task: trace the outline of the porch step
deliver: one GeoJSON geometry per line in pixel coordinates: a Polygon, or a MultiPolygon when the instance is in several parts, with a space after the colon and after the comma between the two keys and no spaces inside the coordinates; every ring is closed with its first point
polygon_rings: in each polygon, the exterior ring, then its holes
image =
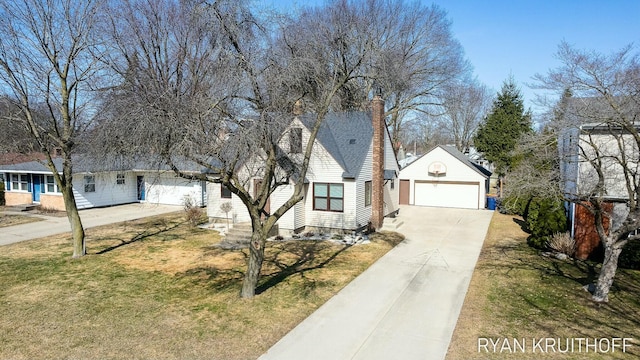
{"type": "Polygon", "coordinates": [[[404,223],[400,218],[396,217],[390,218],[392,217],[385,217],[383,221],[383,224],[380,230],[385,231],[398,231],[396,230],[404,224],[404,223]]]}
{"type": "Polygon", "coordinates": [[[252,233],[252,227],[250,223],[236,223],[227,233],[223,241],[218,244],[218,247],[229,250],[234,250],[239,249],[248,248],[252,233]]]}
{"type": "MultiPolygon", "coordinates": [[[[227,233],[224,240],[217,245],[219,247],[225,249],[229,249],[233,250],[245,248],[249,247],[249,245],[253,231],[251,223],[236,223],[227,233]]],[[[270,237],[274,236],[278,234],[278,226],[276,223],[271,230],[268,236],[270,237]]]]}
{"type": "Polygon", "coordinates": [[[24,212],[33,210],[39,207],[39,205],[35,204],[22,204],[20,205],[14,205],[5,207],[5,209],[9,211],[20,212],[24,212]]]}
{"type": "Polygon", "coordinates": [[[238,223],[233,225],[233,227],[227,232],[225,240],[230,241],[245,241],[248,243],[251,237],[252,233],[252,227],[250,223],[238,223]]]}

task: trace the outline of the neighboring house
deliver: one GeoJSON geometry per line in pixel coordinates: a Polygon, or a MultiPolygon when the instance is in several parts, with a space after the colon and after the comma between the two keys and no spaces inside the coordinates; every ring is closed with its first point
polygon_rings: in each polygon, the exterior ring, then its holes
{"type": "MultiPolygon", "coordinates": [[[[598,123],[590,123],[574,127],[561,133],[558,144],[560,155],[560,168],[564,189],[565,197],[575,200],[566,204],[571,234],[575,238],[577,247],[576,257],[584,259],[596,254],[600,245],[600,239],[596,232],[593,215],[585,208],[575,203],[577,199],[586,194],[595,194],[599,192],[596,188],[598,176],[595,169],[588,160],[594,158],[596,147],[600,153],[601,166],[605,180],[604,187],[604,193],[601,198],[606,202],[604,209],[612,215],[604,227],[608,229],[610,227],[616,228],[616,222],[627,213],[628,192],[626,188],[627,183],[624,178],[622,166],[616,162],[621,158],[620,144],[624,144],[627,163],[632,169],[638,167],[638,150],[630,134],[626,134],[620,128],[616,129],[610,125],[598,123]]],[[[640,130],[640,125],[635,126],[640,130]]]]}
{"type": "Polygon", "coordinates": [[[404,204],[424,206],[481,209],[485,207],[486,198],[489,188],[489,179],[491,172],[472,162],[462,153],[452,146],[437,146],[401,170],[400,175],[400,204],[404,204]]]}
{"type": "Polygon", "coordinates": [[[407,153],[403,158],[398,160],[398,161],[400,168],[401,169],[412,163],[414,161],[418,159],[420,157],[417,155],[415,155],[411,153],[407,153]]]}
{"type": "MultiPolygon", "coordinates": [[[[377,214],[390,215],[398,212],[398,188],[397,179],[399,168],[382,113],[377,117],[374,103],[374,112],[349,112],[328,114],[317,135],[305,181],[304,198],[280,218],[278,225],[281,234],[313,229],[352,231],[364,228],[371,222],[375,223],[377,214]],[[376,192],[377,183],[381,185],[376,192]]],[[[212,218],[224,219],[226,215],[220,208],[222,203],[229,202],[233,205],[230,215],[234,222],[250,222],[250,217],[242,201],[219,183],[208,184],[208,215],[212,218]]],[[[315,120],[315,115],[306,114],[295,117],[284,136],[281,146],[294,156],[303,152],[302,144],[306,144],[310,130],[315,120]]],[[[278,208],[291,197],[294,184],[281,186],[271,195],[267,210],[278,208]]],[[[260,178],[246,179],[252,192],[260,178]]]]}
{"type": "Polygon", "coordinates": [[[493,173],[495,169],[494,164],[489,161],[485,158],[483,153],[477,151],[475,147],[472,146],[464,150],[464,154],[468,157],[470,161],[476,164],[493,173]]]}
{"type": "MultiPolygon", "coordinates": [[[[118,170],[95,170],[87,159],[79,157],[74,160],[73,186],[76,203],[79,209],[108,206],[138,202],[178,205],[182,205],[187,197],[191,197],[193,203],[199,206],[206,204],[206,195],[204,183],[182,179],[175,176],[173,172],[146,164],[141,164],[118,170]]],[[[22,205],[37,204],[43,207],[58,210],[65,210],[61,192],[54,180],[53,174],[49,168],[40,161],[28,161],[28,162],[0,165],[0,178],[5,184],[5,193],[6,205],[22,205]]],[[[60,173],[62,170],[62,158],[54,158],[54,164],[60,173]]]]}

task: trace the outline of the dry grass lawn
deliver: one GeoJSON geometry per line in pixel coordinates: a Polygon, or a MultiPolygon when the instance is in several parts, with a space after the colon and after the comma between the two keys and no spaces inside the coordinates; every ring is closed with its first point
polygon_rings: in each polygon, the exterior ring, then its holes
{"type": "Polygon", "coordinates": [[[246,251],[225,251],[212,246],[221,241],[215,232],[188,227],[181,213],[87,230],[88,256],[72,261],[70,242],[66,234],[4,246],[0,254],[0,359],[225,359],[255,359],[296,325],[402,239],[398,234],[390,233],[372,238],[371,244],[351,247],[316,241],[278,242],[269,243],[258,296],[251,300],[240,300],[238,296],[245,266],[246,251]]]}
{"type": "Polygon", "coordinates": [[[598,265],[594,263],[570,260],[564,261],[544,257],[526,244],[527,234],[522,231],[517,223],[519,219],[495,212],[450,345],[446,360],[491,359],[636,359],[640,353],[640,271],[619,270],[610,297],[609,304],[595,304],[590,299],[590,294],[582,289],[583,285],[594,281],[597,275],[598,265]],[[632,345],[625,354],[618,348],[613,352],[594,352],[592,347],[587,354],[584,348],[578,353],[578,338],[633,338],[632,345]],[[544,354],[538,347],[534,353],[533,340],[541,338],[559,338],[562,346],[544,347],[544,354]],[[490,344],[488,353],[483,346],[478,352],[479,338],[490,338],[498,344],[495,351],[490,344]],[[525,340],[524,354],[515,346],[513,339],[525,340]],[[572,352],[561,353],[557,351],[567,349],[567,338],[575,344],[572,352]],[[506,338],[508,347],[503,347],[506,338]],[[515,352],[510,354],[509,347],[515,352]]]}
{"type": "Polygon", "coordinates": [[[0,228],[5,227],[23,224],[40,221],[42,220],[41,218],[29,216],[9,214],[3,213],[0,206],[0,228]]]}

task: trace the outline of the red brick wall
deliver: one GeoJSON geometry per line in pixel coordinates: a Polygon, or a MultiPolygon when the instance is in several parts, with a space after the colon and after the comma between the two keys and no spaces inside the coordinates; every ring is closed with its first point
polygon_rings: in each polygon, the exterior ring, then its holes
{"type": "MultiPolygon", "coordinates": [[[[600,251],[600,240],[595,227],[595,222],[593,214],[583,206],[576,204],[575,217],[574,237],[576,242],[576,250],[575,257],[584,260],[589,258],[598,256],[598,252],[600,251]]],[[[605,203],[603,206],[604,210],[609,213],[613,210],[613,203],[605,203]]],[[[606,231],[608,231],[610,223],[608,216],[607,218],[603,219],[603,225],[606,231]]]]}

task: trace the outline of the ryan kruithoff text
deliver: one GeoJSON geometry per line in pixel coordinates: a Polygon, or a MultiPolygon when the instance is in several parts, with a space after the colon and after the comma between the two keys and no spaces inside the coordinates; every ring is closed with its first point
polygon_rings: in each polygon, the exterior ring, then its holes
{"type": "Polygon", "coordinates": [[[607,338],[549,338],[478,338],[477,348],[479,353],[605,353],[628,352],[632,346],[633,338],[621,338],[617,337],[607,338]]]}

